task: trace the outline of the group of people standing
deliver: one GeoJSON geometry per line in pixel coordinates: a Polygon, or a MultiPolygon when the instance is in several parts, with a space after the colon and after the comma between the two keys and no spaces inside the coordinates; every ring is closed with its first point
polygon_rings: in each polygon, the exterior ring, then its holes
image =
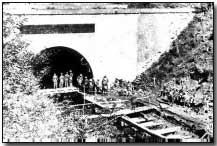
{"type": "Polygon", "coordinates": [[[101,80],[97,79],[96,83],[93,78],[89,78],[86,76],[81,75],[83,74],[78,75],[76,79],[76,85],[73,85],[73,74],[71,70],[70,69],[69,74],[67,71],[65,75],[63,75],[63,73],[61,73],[59,78],[56,74],[57,73],[54,73],[53,78],[53,85],[54,89],[58,88],[69,87],[77,86],[78,87],[80,91],[85,92],[91,94],[100,93],[104,94],[104,95],[108,93],[108,85],[109,81],[107,77],[108,76],[104,76],[102,80],[101,84],[100,86],[100,81],[101,80]],[[59,82],[59,87],[58,84],[58,80],[59,82]]]}
{"type": "Polygon", "coordinates": [[[134,90],[134,86],[133,86],[132,82],[123,80],[122,79],[118,79],[116,78],[114,83],[112,87],[110,87],[114,90],[118,90],[119,97],[120,96],[127,96],[131,95],[134,90]]]}
{"type": "Polygon", "coordinates": [[[101,83],[101,87],[100,85],[100,81],[98,78],[95,83],[95,80],[93,78],[89,78],[89,80],[87,76],[83,77],[83,76],[81,73],[77,78],[77,85],[80,90],[90,94],[94,94],[96,93],[100,94],[98,93],[107,94],[108,92],[108,83],[109,81],[107,77],[105,75],[103,78],[101,83]]]}
{"type": "Polygon", "coordinates": [[[57,73],[54,73],[53,78],[53,85],[54,89],[59,88],[57,87],[61,88],[66,87],[72,87],[73,85],[73,74],[71,70],[70,69],[69,74],[67,71],[65,75],[63,75],[63,73],[61,73],[59,78],[56,74],[57,73]],[[59,82],[59,86],[58,85],[58,80],[59,82]]]}

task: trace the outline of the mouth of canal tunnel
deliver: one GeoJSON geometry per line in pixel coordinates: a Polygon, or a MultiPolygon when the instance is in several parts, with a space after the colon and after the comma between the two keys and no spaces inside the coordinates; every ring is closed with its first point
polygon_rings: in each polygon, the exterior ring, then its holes
{"type": "Polygon", "coordinates": [[[82,55],[78,52],[73,49],[65,47],[60,46],[56,47],[53,47],[43,50],[33,58],[33,74],[40,80],[39,82],[40,86],[42,89],[49,88],[53,88],[53,83],[52,79],[55,72],[56,73],[59,79],[61,72],[64,75],[71,70],[72,70],[73,76],[73,85],[77,86],[77,82],[76,79],[78,75],[82,74],[84,76],[88,76],[86,77],[91,78],[93,77],[93,73],[90,65],[84,56],[82,55]]]}

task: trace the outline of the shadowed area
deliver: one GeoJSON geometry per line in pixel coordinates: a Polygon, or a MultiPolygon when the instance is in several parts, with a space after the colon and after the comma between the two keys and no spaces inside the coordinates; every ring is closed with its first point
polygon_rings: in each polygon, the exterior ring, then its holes
{"type": "Polygon", "coordinates": [[[74,74],[73,78],[73,82],[75,86],[76,84],[76,77],[81,73],[89,78],[92,78],[93,76],[92,70],[89,64],[85,58],[79,53],[73,49],[59,46],[58,47],[54,47],[48,48],[42,51],[38,54],[36,56],[34,59],[33,64],[33,71],[35,76],[40,79],[40,87],[43,88],[52,88],[53,86],[52,78],[54,73],[56,73],[59,78],[61,72],[64,74],[70,70],[72,70],[73,74],[74,74]]]}

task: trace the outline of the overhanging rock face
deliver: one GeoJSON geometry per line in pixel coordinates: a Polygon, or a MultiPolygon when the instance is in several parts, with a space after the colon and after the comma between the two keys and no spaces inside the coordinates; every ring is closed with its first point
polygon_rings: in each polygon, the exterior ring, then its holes
{"type": "Polygon", "coordinates": [[[126,9],[128,8],[114,9],[73,9],[49,9],[45,8],[41,9],[37,8],[31,9],[29,5],[23,5],[20,10],[10,9],[13,14],[25,15],[27,20],[24,24],[25,31],[23,34],[23,38],[30,42],[29,49],[36,54],[47,48],[59,46],[67,47],[75,50],[84,56],[90,64],[95,79],[101,79],[106,74],[110,80],[114,80],[114,78],[122,78],[128,80],[132,80],[139,74],[149,67],[153,62],[157,60],[162,53],[169,50],[171,43],[176,37],[188,24],[192,19],[194,15],[190,9],[126,9]],[[26,33],[33,31],[33,28],[36,33],[26,33]],[[88,29],[84,26],[93,27],[88,29]],[[62,26],[67,26],[65,30],[62,26]]]}

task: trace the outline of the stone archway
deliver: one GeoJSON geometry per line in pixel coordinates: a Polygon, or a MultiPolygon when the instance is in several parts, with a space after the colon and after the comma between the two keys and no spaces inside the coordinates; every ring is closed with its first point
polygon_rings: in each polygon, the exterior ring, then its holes
{"type": "Polygon", "coordinates": [[[33,71],[35,76],[40,79],[40,87],[43,88],[52,88],[53,84],[52,81],[52,77],[55,72],[59,77],[61,72],[62,73],[64,74],[70,70],[72,70],[72,71],[74,75],[73,82],[75,86],[77,84],[76,79],[76,77],[80,74],[84,74],[82,75],[89,77],[87,78],[91,78],[93,77],[93,73],[89,63],[88,62],[85,57],[78,52],[73,49],[61,46],[56,46],[58,47],[53,47],[43,50],[38,54],[35,57],[33,63],[33,71]]]}

